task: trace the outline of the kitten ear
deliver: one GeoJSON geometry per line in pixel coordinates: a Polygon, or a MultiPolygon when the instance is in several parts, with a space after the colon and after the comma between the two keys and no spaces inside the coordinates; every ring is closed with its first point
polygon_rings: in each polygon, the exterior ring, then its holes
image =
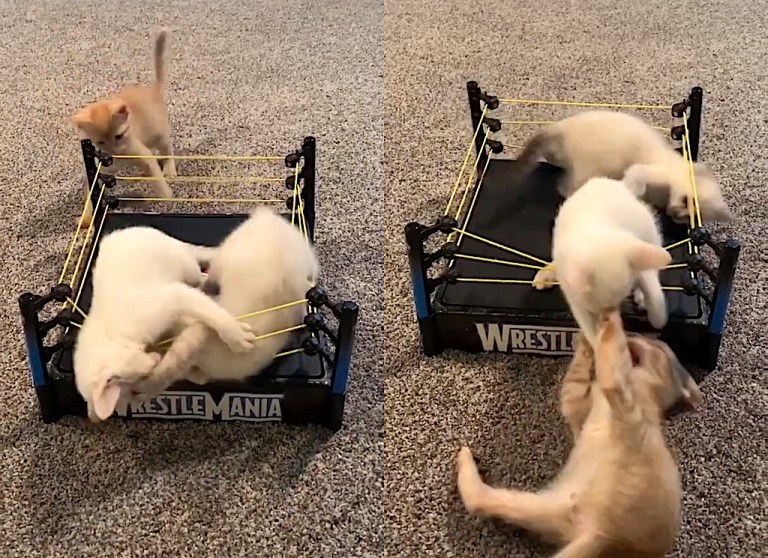
{"type": "Polygon", "coordinates": [[[114,413],[118,402],[122,393],[122,388],[120,383],[116,381],[112,381],[112,378],[104,378],[97,381],[92,394],[92,409],[91,419],[106,420],[114,413]]]}
{"type": "Polygon", "coordinates": [[[112,111],[112,120],[113,124],[118,125],[124,123],[127,119],[129,114],[129,110],[127,104],[123,100],[119,99],[115,99],[112,103],[110,107],[112,111]]]}
{"type": "Polygon", "coordinates": [[[629,264],[635,271],[639,272],[649,270],[661,270],[670,264],[672,259],[671,254],[663,248],[646,242],[636,241],[630,250],[629,259],[629,264]]]}
{"type": "Polygon", "coordinates": [[[86,109],[82,109],[70,117],[70,122],[77,128],[82,130],[91,124],[92,120],[90,111],[86,109]]]}
{"type": "Polygon", "coordinates": [[[728,207],[726,203],[722,200],[709,200],[701,203],[701,211],[703,219],[707,221],[726,222],[731,222],[735,221],[735,217],[732,211],[728,207]]]}
{"type": "Polygon", "coordinates": [[[631,192],[638,197],[644,196],[653,175],[652,170],[649,165],[636,164],[628,168],[624,175],[622,181],[631,192]]]}
{"type": "Polygon", "coordinates": [[[591,288],[591,278],[589,272],[580,266],[574,266],[566,269],[562,279],[571,289],[580,294],[585,294],[589,292],[591,288]]]}

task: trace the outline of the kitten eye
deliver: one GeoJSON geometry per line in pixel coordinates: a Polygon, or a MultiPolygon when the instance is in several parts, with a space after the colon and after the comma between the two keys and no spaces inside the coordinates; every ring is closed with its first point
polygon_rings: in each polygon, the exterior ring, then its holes
{"type": "Polygon", "coordinates": [[[102,146],[106,143],[103,141],[98,141],[96,143],[98,146],[102,146]]]}
{"type": "Polygon", "coordinates": [[[116,134],[114,137],[115,140],[117,141],[121,140],[124,136],[124,133],[119,133],[121,134],[116,134]]]}

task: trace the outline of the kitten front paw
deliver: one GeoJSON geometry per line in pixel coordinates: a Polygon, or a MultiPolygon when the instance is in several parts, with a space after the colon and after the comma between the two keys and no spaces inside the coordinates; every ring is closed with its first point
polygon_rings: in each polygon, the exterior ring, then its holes
{"type": "Polygon", "coordinates": [[[168,178],[173,178],[177,177],[177,173],[175,165],[175,161],[172,159],[167,159],[163,168],[164,175],[168,178]]]}
{"type": "Polygon", "coordinates": [[[235,321],[231,328],[222,331],[222,339],[228,346],[232,352],[239,353],[246,352],[252,349],[257,339],[250,325],[243,322],[235,321]]]}
{"type": "Polygon", "coordinates": [[[662,309],[656,309],[650,308],[647,310],[648,320],[649,322],[655,329],[660,330],[666,326],[668,318],[665,307],[662,311],[662,309]]]}
{"type": "Polygon", "coordinates": [[[466,446],[461,448],[457,456],[457,485],[458,491],[464,505],[468,512],[476,514],[480,511],[481,506],[482,490],[484,485],[479,475],[478,469],[470,449],[466,446]]]}
{"type": "Polygon", "coordinates": [[[646,308],[645,301],[645,297],[643,292],[639,289],[635,289],[633,293],[633,297],[635,305],[640,309],[644,310],[646,308]]]}
{"type": "Polygon", "coordinates": [[[555,286],[557,282],[557,278],[556,273],[553,267],[547,266],[537,272],[532,283],[535,290],[544,290],[549,289],[555,286]]]}

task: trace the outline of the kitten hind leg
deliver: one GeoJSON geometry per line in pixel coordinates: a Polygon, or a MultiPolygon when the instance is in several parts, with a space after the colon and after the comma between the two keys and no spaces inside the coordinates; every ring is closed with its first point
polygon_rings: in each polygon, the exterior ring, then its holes
{"type": "Polygon", "coordinates": [[[551,541],[561,542],[571,539],[574,527],[571,512],[573,503],[557,494],[534,494],[516,490],[495,488],[483,483],[470,450],[465,447],[460,450],[457,460],[458,490],[466,509],[474,515],[499,518],[539,535],[551,541]]]}
{"type": "Polygon", "coordinates": [[[559,551],[551,558],[599,558],[602,554],[604,550],[604,546],[600,540],[593,533],[585,533],[580,535],[559,551]]]}
{"type": "Polygon", "coordinates": [[[166,135],[161,141],[158,146],[161,155],[164,155],[170,157],[168,159],[164,159],[163,170],[164,175],[169,178],[173,178],[177,176],[177,173],[175,163],[175,159],[172,158],[174,154],[171,142],[170,137],[166,135]]]}
{"type": "Polygon", "coordinates": [[[141,155],[148,158],[140,159],[150,178],[153,178],[152,183],[153,190],[158,197],[169,198],[173,197],[172,191],[166,182],[165,177],[157,159],[153,158],[154,154],[151,150],[142,143],[138,141],[133,141],[129,147],[130,151],[138,155],[141,155]]]}
{"type": "MultiPolygon", "coordinates": [[[[641,300],[642,306],[646,309],[649,321],[654,328],[661,329],[666,325],[668,318],[666,303],[666,299],[660,283],[658,271],[653,270],[649,270],[641,273],[638,280],[638,284],[639,290],[642,294],[641,300]]],[[[635,301],[640,305],[636,295],[635,301]]]]}

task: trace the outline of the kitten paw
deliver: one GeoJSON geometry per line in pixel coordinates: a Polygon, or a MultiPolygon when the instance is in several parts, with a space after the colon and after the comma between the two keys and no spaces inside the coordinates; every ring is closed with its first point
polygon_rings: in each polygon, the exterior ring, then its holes
{"type": "Polygon", "coordinates": [[[545,290],[554,287],[557,282],[557,278],[555,270],[551,267],[547,266],[537,272],[532,283],[535,290],[545,290]]]}
{"type": "Polygon", "coordinates": [[[188,381],[197,385],[203,385],[207,384],[209,380],[208,377],[199,370],[195,369],[191,369],[187,374],[185,378],[188,381]]]}
{"type": "Polygon", "coordinates": [[[459,494],[466,509],[471,513],[479,513],[481,505],[482,491],[484,485],[480,477],[475,461],[469,448],[465,446],[461,448],[457,456],[457,485],[459,494]]]}
{"type": "Polygon", "coordinates": [[[175,161],[171,159],[167,159],[165,164],[163,168],[163,174],[168,178],[173,178],[177,177],[177,173],[175,165],[175,161]]]}
{"type": "Polygon", "coordinates": [[[665,308],[662,312],[662,310],[656,309],[648,309],[648,320],[655,329],[659,330],[663,329],[666,325],[668,318],[665,308]]]}
{"type": "Polygon", "coordinates": [[[635,305],[640,309],[646,309],[645,301],[645,297],[643,292],[639,289],[635,289],[633,293],[633,297],[635,305]]]}
{"type": "Polygon", "coordinates": [[[248,352],[254,345],[256,341],[256,336],[253,332],[249,324],[237,321],[231,327],[222,332],[222,340],[229,346],[230,350],[236,353],[248,352]]]}

